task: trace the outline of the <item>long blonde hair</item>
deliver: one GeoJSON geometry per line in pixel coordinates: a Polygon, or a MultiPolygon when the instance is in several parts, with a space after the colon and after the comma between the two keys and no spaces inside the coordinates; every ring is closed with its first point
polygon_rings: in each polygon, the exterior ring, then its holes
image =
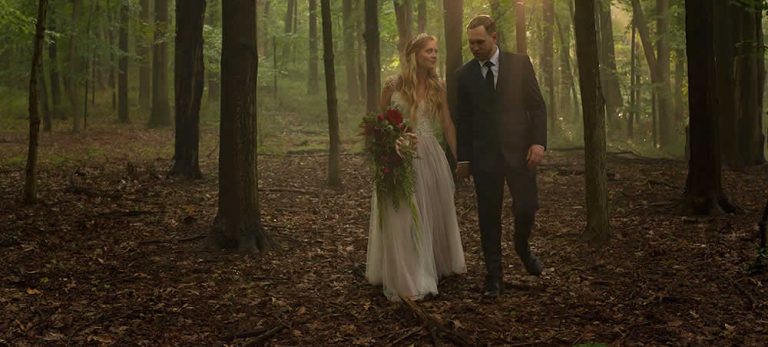
{"type": "MultiPolygon", "coordinates": [[[[407,44],[403,55],[401,58],[401,73],[398,79],[397,84],[398,90],[402,96],[411,108],[410,116],[414,118],[416,109],[417,77],[418,64],[417,61],[417,54],[425,47],[428,42],[437,41],[436,37],[425,33],[421,33],[415,37],[407,44]]],[[[444,88],[441,82],[438,74],[436,68],[430,68],[427,72],[426,101],[436,112],[442,108],[442,93],[444,88]]]]}

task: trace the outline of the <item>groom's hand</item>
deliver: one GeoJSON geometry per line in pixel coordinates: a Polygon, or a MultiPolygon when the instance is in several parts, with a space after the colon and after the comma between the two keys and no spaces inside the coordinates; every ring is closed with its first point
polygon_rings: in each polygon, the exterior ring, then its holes
{"type": "Polygon", "coordinates": [[[527,156],[527,167],[530,169],[534,169],[543,161],[545,149],[543,146],[536,144],[530,146],[527,156]]]}
{"type": "Polygon", "coordinates": [[[470,174],[470,167],[469,162],[465,161],[461,161],[463,162],[458,162],[456,168],[456,175],[459,180],[465,180],[469,178],[470,174]]]}

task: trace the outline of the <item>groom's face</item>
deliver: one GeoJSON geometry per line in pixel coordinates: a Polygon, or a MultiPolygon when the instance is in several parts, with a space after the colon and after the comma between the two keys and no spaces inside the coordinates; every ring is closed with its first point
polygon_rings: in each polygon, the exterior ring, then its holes
{"type": "Polygon", "coordinates": [[[481,61],[489,60],[493,54],[496,46],[497,34],[496,32],[489,34],[483,26],[479,26],[468,30],[468,35],[469,47],[475,58],[481,61]]]}

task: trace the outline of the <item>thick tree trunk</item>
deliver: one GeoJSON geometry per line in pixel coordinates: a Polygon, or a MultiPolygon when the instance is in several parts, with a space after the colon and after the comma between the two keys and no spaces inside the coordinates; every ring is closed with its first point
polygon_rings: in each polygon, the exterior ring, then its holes
{"type": "MultiPolygon", "coordinates": [[[[317,23],[317,0],[309,0],[309,66],[308,89],[308,94],[313,95],[317,94],[319,88],[318,53],[318,45],[317,41],[318,36],[317,23]]],[[[345,0],[345,6],[348,1],[350,0],[345,0]]]]}
{"type": "Polygon", "coordinates": [[[37,98],[40,67],[43,53],[43,45],[45,38],[45,27],[48,5],[48,0],[39,0],[38,5],[36,28],[29,87],[29,102],[28,106],[29,116],[29,136],[28,153],[25,174],[25,182],[24,186],[23,199],[25,203],[33,203],[37,201],[37,161],[40,119],[38,112],[38,102],[37,98]]]}
{"type": "Polygon", "coordinates": [[[72,108],[73,124],[72,132],[78,133],[82,131],[81,106],[81,97],[79,90],[77,78],[74,75],[78,73],[80,69],[80,60],[76,53],[77,39],[76,39],[78,30],[77,25],[79,20],[81,4],[81,0],[73,0],[72,5],[72,10],[71,21],[73,24],[74,28],[69,40],[68,65],[69,75],[67,78],[67,93],[72,108]]]}
{"type": "Polygon", "coordinates": [[[334,61],[333,40],[330,5],[329,0],[321,0],[322,32],[324,56],[324,65],[328,119],[330,148],[329,152],[328,173],[328,178],[327,182],[329,186],[338,187],[342,185],[340,174],[340,135],[337,103],[334,61]]]}
{"type": "Polygon", "coordinates": [[[153,62],[152,70],[153,74],[152,93],[152,108],[148,124],[150,128],[166,127],[171,125],[168,80],[168,44],[164,40],[165,34],[169,29],[170,24],[169,19],[168,0],[155,0],[155,17],[156,21],[155,36],[155,42],[153,53],[153,62]]]}
{"type": "Polygon", "coordinates": [[[544,86],[544,93],[547,100],[547,107],[549,114],[550,136],[557,137],[559,133],[559,127],[557,103],[555,97],[554,62],[554,31],[555,27],[554,18],[555,9],[553,0],[542,0],[544,35],[542,42],[542,66],[544,86]]]}
{"type": "Polygon", "coordinates": [[[261,222],[258,198],[258,179],[256,141],[257,137],[256,118],[256,92],[258,65],[255,0],[225,0],[222,4],[223,15],[222,26],[222,56],[221,65],[222,87],[219,166],[219,192],[218,211],[209,238],[209,244],[219,248],[236,249],[243,251],[264,251],[271,247],[272,241],[270,237],[264,230],[261,222]]]}
{"type": "Polygon", "coordinates": [[[609,124],[613,126],[618,125],[618,116],[623,104],[623,100],[617,73],[612,25],[611,6],[611,0],[598,0],[600,36],[600,41],[599,50],[601,66],[600,73],[601,82],[605,98],[606,114],[609,124]]]}
{"type": "Polygon", "coordinates": [[[759,55],[764,48],[757,45],[761,40],[759,36],[762,32],[761,17],[754,15],[761,12],[759,6],[754,4],[739,8],[739,22],[741,23],[740,38],[736,43],[739,48],[735,61],[736,91],[737,108],[735,113],[738,118],[738,149],[742,156],[744,165],[758,165],[764,163],[763,149],[765,141],[762,129],[762,95],[763,91],[759,66],[763,60],[763,55],[759,55]]]}
{"type": "Polygon", "coordinates": [[[128,0],[122,0],[120,6],[120,18],[119,41],[120,56],[119,59],[118,86],[118,120],[122,123],[129,123],[128,82],[128,36],[129,30],[128,26],[129,16],[129,5],[128,0]]]}
{"type": "Polygon", "coordinates": [[[682,207],[685,211],[695,214],[719,214],[725,211],[732,211],[732,207],[722,191],[721,178],[721,162],[718,138],[718,129],[716,105],[716,69],[714,44],[715,28],[714,21],[716,0],[685,0],[686,29],[686,47],[689,70],[688,76],[689,86],[690,132],[690,154],[689,167],[682,207]]]}
{"type": "Polygon", "coordinates": [[[353,4],[353,10],[355,21],[355,41],[356,39],[358,49],[356,50],[357,56],[357,75],[359,92],[358,93],[360,101],[365,102],[367,92],[366,71],[366,49],[365,51],[366,44],[364,35],[365,29],[365,24],[364,1],[355,1],[353,4]]]}
{"type": "Polygon", "coordinates": [[[590,244],[601,246],[606,243],[610,236],[608,217],[608,205],[606,159],[605,119],[604,114],[605,110],[601,93],[598,52],[598,42],[595,17],[595,0],[581,0],[576,4],[575,15],[576,39],[584,122],[585,160],[586,193],[587,215],[587,228],[583,236],[590,244]]]}
{"type": "MultiPolygon", "coordinates": [[[[151,45],[144,31],[137,31],[136,38],[136,53],[140,60],[139,67],[139,104],[142,109],[149,110],[151,105],[151,78],[152,74],[151,67],[151,45]]],[[[147,27],[151,25],[150,0],[141,0],[140,3],[141,8],[140,15],[142,27],[147,27]]]]}
{"type": "MultiPolygon", "coordinates": [[[[463,20],[463,0],[443,0],[444,12],[444,21],[445,43],[446,51],[445,55],[446,63],[446,84],[448,100],[455,101],[457,97],[458,84],[456,72],[463,64],[462,49],[463,44],[462,37],[464,29],[463,20]]],[[[455,117],[456,113],[455,106],[455,102],[450,102],[451,114],[455,117]]]]}
{"type": "Polygon", "coordinates": [[[356,55],[355,50],[354,25],[352,17],[352,0],[344,0],[342,8],[343,18],[343,43],[345,71],[347,95],[347,102],[350,104],[356,103],[360,98],[358,94],[359,88],[357,84],[357,65],[355,59],[356,55]]]}
{"type": "Polygon", "coordinates": [[[517,53],[523,54],[527,54],[527,40],[526,35],[527,31],[526,24],[525,7],[524,0],[516,0],[515,4],[516,26],[516,35],[517,53]]]}
{"type": "Polygon", "coordinates": [[[199,140],[200,136],[199,125],[199,113],[204,85],[203,32],[206,4],[206,0],[185,0],[176,2],[176,24],[175,67],[175,145],[174,164],[169,174],[192,179],[202,178],[202,174],[199,167],[199,140]]]}
{"type": "Polygon", "coordinates": [[[365,34],[364,32],[366,47],[366,108],[367,112],[372,113],[378,110],[378,106],[380,94],[380,49],[378,15],[379,5],[377,0],[365,0],[365,34]]]}
{"type": "Polygon", "coordinates": [[[411,40],[412,36],[413,17],[412,16],[412,0],[393,0],[396,17],[399,41],[398,42],[398,50],[402,56],[407,43],[411,40]]]}

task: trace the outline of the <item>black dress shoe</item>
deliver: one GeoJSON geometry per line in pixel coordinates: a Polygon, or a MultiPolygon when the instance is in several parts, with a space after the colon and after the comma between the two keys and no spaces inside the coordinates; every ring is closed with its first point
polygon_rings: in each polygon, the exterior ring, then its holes
{"type": "Polygon", "coordinates": [[[537,276],[541,275],[543,268],[543,264],[536,256],[531,254],[527,258],[522,260],[527,271],[531,275],[537,276]]]}
{"type": "Polygon", "coordinates": [[[501,294],[502,290],[502,281],[498,279],[490,279],[486,281],[485,287],[484,289],[483,296],[493,298],[497,297],[501,294]]]}

